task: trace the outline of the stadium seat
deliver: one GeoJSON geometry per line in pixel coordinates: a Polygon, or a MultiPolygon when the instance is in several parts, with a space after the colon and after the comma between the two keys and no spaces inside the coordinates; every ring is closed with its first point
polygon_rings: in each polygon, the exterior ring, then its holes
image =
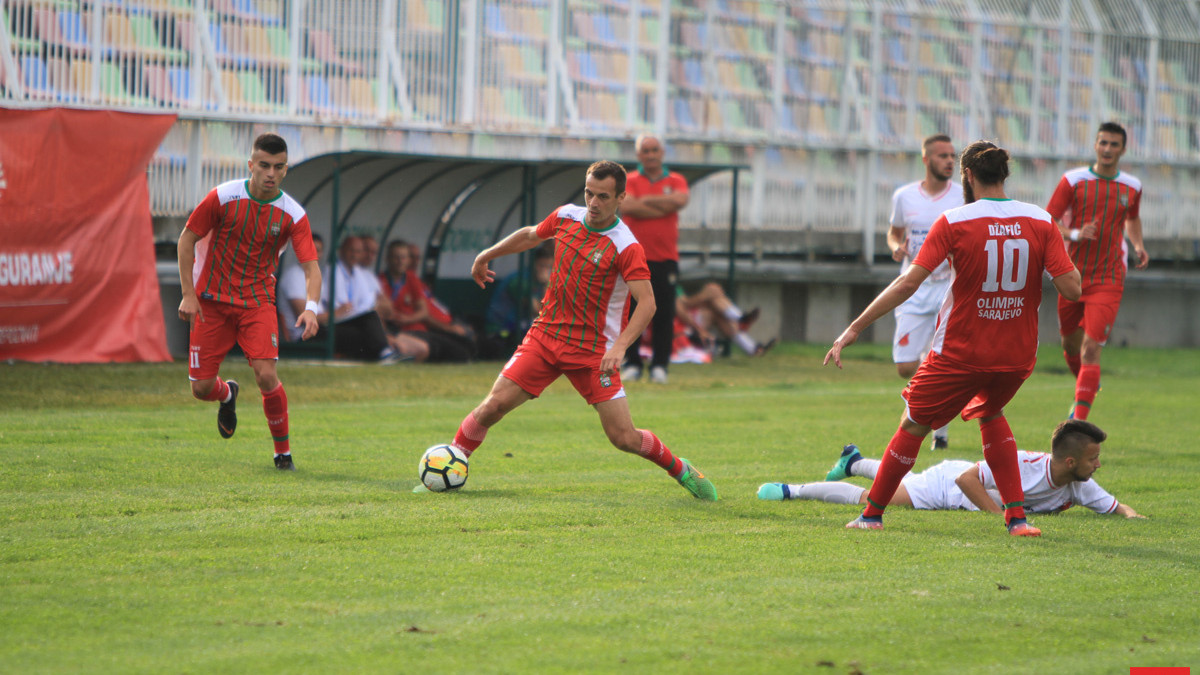
{"type": "Polygon", "coordinates": [[[507,35],[508,30],[502,14],[498,6],[488,3],[485,8],[485,25],[488,32],[500,36],[507,35]]]}
{"type": "Polygon", "coordinates": [[[51,84],[46,64],[39,55],[26,55],[21,58],[20,66],[22,77],[22,83],[25,89],[26,96],[37,99],[51,99],[59,97],[59,93],[51,84]]]}
{"type": "Polygon", "coordinates": [[[142,75],[148,96],[159,104],[175,108],[188,102],[176,96],[171,84],[167,69],[160,65],[146,64],[142,70],[142,75]]]}
{"type": "MultiPolygon", "coordinates": [[[[274,59],[285,63],[290,62],[291,42],[287,29],[277,26],[267,26],[264,30],[269,42],[274,59]]],[[[302,72],[313,72],[321,69],[321,62],[301,55],[300,64],[302,72]]]]}
{"type": "Polygon", "coordinates": [[[358,64],[344,59],[334,42],[331,34],[327,30],[309,29],[307,34],[310,55],[330,66],[348,73],[359,73],[363,69],[358,64]]]}
{"type": "Polygon", "coordinates": [[[110,11],[104,18],[104,33],[106,42],[117,52],[130,53],[138,53],[142,51],[136,40],[129,17],[125,14],[110,11]]]}
{"type": "Polygon", "coordinates": [[[171,91],[177,99],[184,103],[190,102],[191,90],[191,80],[189,66],[172,66],[167,69],[167,80],[170,86],[171,91]]]}
{"type": "Polygon", "coordinates": [[[82,51],[90,50],[90,43],[80,14],[76,11],[58,11],[57,17],[59,32],[63,46],[70,49],[82,51]]]}

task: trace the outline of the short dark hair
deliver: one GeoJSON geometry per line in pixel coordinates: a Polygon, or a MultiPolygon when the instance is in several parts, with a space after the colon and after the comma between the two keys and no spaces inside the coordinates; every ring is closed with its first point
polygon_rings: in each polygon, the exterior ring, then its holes
{"type": "Polygon", "coordinates": [[[939,133],[928,136],[924,140],[922,146],[923,153],[928,150],[928,149],[932,144],[940,142],[952,143],[952,140],[949,135],[939,133]]]}
{"type": "Polygon", "coordinates": [[[268,154],[273,155],[288,152],[287,143],[281,136],[273,133],[263,133],[256,138],[253,145],[253,150],[261,150],[268,154]]]}
{"type": "Polygon", "coordinates": [[[623,166],[615,162],[608,160],[600,160],[588,167],[587,174],[601,180],[611,177],[615,179],[616,186],[616,190],[615,194],[618,195],[626,191],[626,183],[627,173],[623,166]]]}
{"type": "Polygon", "coordinates": [[[1055,458],[1078,457],[1085,447],[1093,443],[1099,444],[1106,440],[1107,434],[1093,423],[1083,420],[1074,419],[1061,422],[1052,434],[1052,453],[1055,458]]]}
{"type": "Polygon", "coordinates": [[[387,252],[390,256],[391,251],[396,248],[403,247],[406,249],[410,246],[409,243],[401,239],[397,239],[390,242],[387,247],[387,252]]]}
{"type": "Polygon", "coordinates": [[[314,243],[320,243],[324,244],[324,238],[319,234],[313,231],[312,236],[314,243]]]}
{"type": "Polygon", "coordinates": [[[1009,175],[1009,169],[1008,164],[1009,154],[1002,148],[989,141],[979,140],[970,144],[963,152],[960,159],[963,181],[966,182],[966,171],[970,169],[979,183],[986,185],[993,185],[1003,183],[1009,175]]]}
{"type": "Polygon", "coordinates": [[[1101,124],[1098,129],[1097,134],[1104,132],[1116,134],[1120,135],[1122,139],[1122,146],[1127,145],[1127,136],[1126,131],[1123,126],[1116,122],[1112,121],[1108,121],[1101,124]]]}

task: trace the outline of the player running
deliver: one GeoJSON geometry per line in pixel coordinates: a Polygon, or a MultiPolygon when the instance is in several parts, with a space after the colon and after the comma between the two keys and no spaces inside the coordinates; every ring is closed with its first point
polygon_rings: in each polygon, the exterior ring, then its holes
{"type": "Polygon", "coordinates": [[[948,256],[955,276],[940,313],[932,350],[902,393],[908,402],[900,424],[888,446],[862,515],[846,527],[882,530],[882,514],[917,457],[926,435],[961,413],[963,420],[979,419],[985,460],[994,474],[1002,498],[1008,531],[1015,536],[1039,536],[1041,531],[1026,523],[1016,443],[1002,410],[1034,368],[1036,357],[1038,320],[1043,270],[1049,273],[1059,293],[1074,300],[1080,293],[1079,272],[1073,267],[1048,214],[1039,207],[1006,198],[1003,181],[1009,176],[1008,152],[987,141],[975,141],[963,152],[960,164],[966,205],[948,211],[937,219],[911,267],[884,289],[836,340],[823,361],[841,366],[841,354],[869,325],[908,298],[948,256]]]}
{"type": "Polygon", "coordinates": [[[481,288],[496,278],[488,263],[495,258],[532,249],[551,237],[555,239],[554,264],[540,313],[484,400],[464,418],[452,443],[468,456],[481,445],[488,430],[516,407],[537,396],[562,374],[597,412],[608,439],[617,448],[643,457],[663,468],[696,498],[717,501],[718,493],[710,481],[687,460],[674,455],[652,431],[634,428],[619,371],[627,347],[644,331],[656,309],[643,249],[627,227],[616,215],[625,196],[626,171],[618,163],[602,160],[588,167],[584,188],[585,207],[569,205],[558,208],[538,225],[521,228],[479,254],[472,265],[472,277],[481,288]],[[628,297],[638,303],[627,324],[622,327],[628,297]]]}
{"type": "MultiPolygon", "coordinates": [[[[887,240],[893,259],[902,263],[901,274],[911,265],[935,220],[946,210],[963,205],[962,187],[951,179],[956,158],[950,137],[942,133],[925,138],[922,148],[922,160],[926,170],[924,179],[900,187],[893,193],[887,240]]],[[[894,310],[895,324],[893,358],[899,375],[907,381],[914,375],[921,360],[931,347],[938,313],[951,281],[950,263],[946,261],[934,270],[916,292],[894,310]]],[[[943,449],[949,446],[948,426],[933,430],[932,450],[943,449]]]]}
{"type": "Polygon", "coordinates": [[[1069,254],[1082,275],[1082,297],[1075,301],[1059,297],[1058,314],[1065,360],[1077,380],[1074,401],[1068,417],[1086,420],[1100,386],[1100,356],[1115,321],[1123,293],[1128,262],[1127,235],[1134,247],[1138,270],[1147,268],[1149,257],[1144,247],[1140,209],[1142,187],[1140,179],[1120,170],[1119,161],[1126,148],[1126,130],[1116,122],[1104,122],[1099,128],[1095,143],[1096,163],[1070,170],[1062,176],[1046,208],[1067,241],[1069,254]]]}
{"type": "Polygon", "coordinates": [[[254,142],[248,165],[250,178],[228,181],[211,190],[190,215],[178,243],[178,260],[182,290],[178,316],[190,323],[189,376],[193,395],[200,400],[219,401],[218,430],[222,438],[230,438],[236,430],[239,383],[218,378],[219,366],[236,341],[245,354],[262,395],[263,408],[274,444],[274,465],[280,470],[294,470],[288,435],[287,396],[277,375],[278,341],[274,275],[281,251],[290,239],[304,273],[307,301],[295,324],[304,340],[316,334],[322,280],[309,222],[302,206],[278,187],[287,173],[287,144],[281,136],[262,133],[254,142]]]}
{"type": "MultiPolygon", "coordinates": [[[[1090,478],[1100,467],[1100,445],[1108,436],[1100,429],[1086,420],[1070,420],[1060,424],[1052,434],[1051,453],[1018,451],[1021,480],[1027,510],[1035,513],[1057,513],[1079,504],[1101,514],[1116,514],[1131,518],[1145,518],[1130,507],[1119,502],[1090,478]]],[[[994,475],[986,463],[961,460],[945,460],[919,473],[905,475],[890,504],[930,510],[981,510],[993,513],[1003,513],[994,475]]],[[[867,489],[842,481],[852,476],[875,479],[881,460],[864,458],[856,445],[847,445],[823,482],[801,484],[767,483],[759,487],[758,498],[765,500],[814,500],[842,504],[867,504],[867,489]]]]}

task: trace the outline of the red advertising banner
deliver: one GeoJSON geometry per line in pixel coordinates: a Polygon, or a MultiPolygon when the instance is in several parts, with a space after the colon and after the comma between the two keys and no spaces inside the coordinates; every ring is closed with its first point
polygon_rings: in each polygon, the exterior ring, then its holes
{"type": "Polygon", "coordinates": [[[174,122],[176,116],[65,109],[19,110],[0,108],[0,359],[73,363],[152,361],[169,360],[154,255],[146,169],[155,150],[174,122]]]}

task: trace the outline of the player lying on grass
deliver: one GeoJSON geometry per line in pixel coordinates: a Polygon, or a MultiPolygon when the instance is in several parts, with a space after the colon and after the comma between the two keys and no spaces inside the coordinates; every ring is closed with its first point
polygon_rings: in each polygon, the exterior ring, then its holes
{"type": "MultiPolygon", "coordinates": [[[[1116,514],[1131,518],[1144,518],[1128,505],[1122,504],[1090,478],[1100,466],[1100,446],[1107,434],[1093,424],[1078,419],[1061,423],[1052,434],[1052,453],[1019,451],[1021,477],[1026,510],[1037,513],[1061,512],[1077,504],[1102,514],[1116,514]]],[[[890,503],[928,510],[981,510],[998,514],[1003,512],[993,476],[986,463],[961,460],[946,460],[921,472],[906,475],[890,503]]],[[[841,481],[852,476],[874,479],[881,460],[863,458],[855,444],[845,446],[840,458],[826,476],[826,482],[800,484],[766,483],[759,488],[758,497],[765,500],[806,499],[845,504],[866,504],[867,489],[841,481]]]]}

